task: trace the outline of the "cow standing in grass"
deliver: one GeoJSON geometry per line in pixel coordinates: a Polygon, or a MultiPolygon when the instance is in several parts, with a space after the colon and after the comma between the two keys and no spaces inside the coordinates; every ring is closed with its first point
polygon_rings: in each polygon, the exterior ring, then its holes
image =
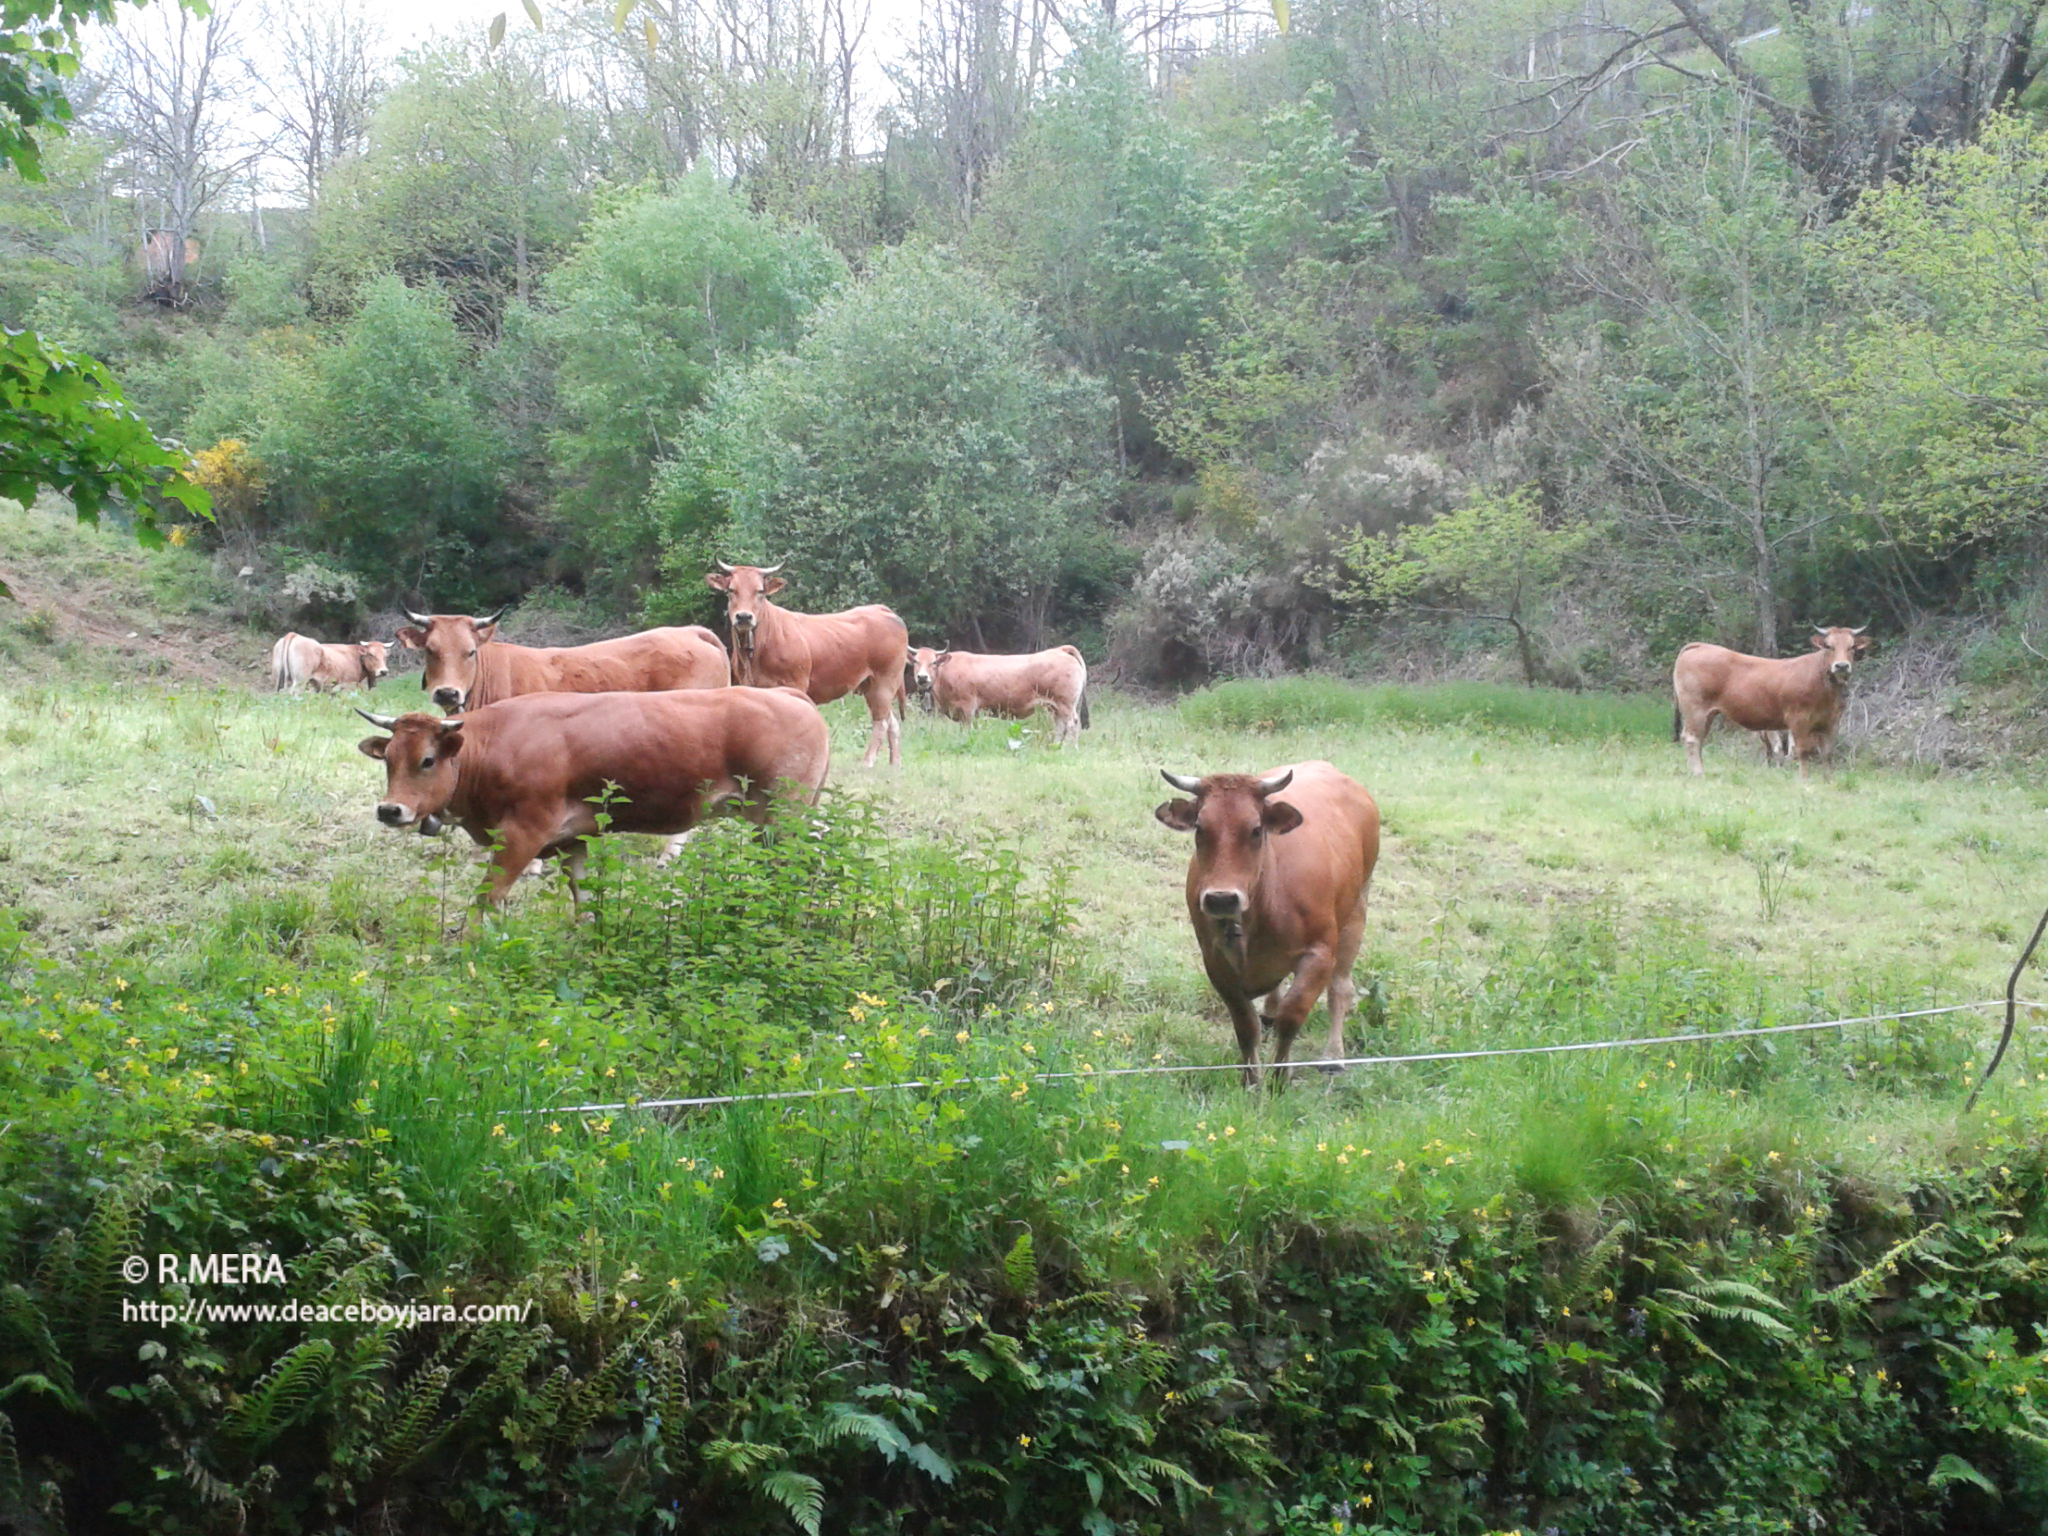
{"type": "Polygon", "coordinates": [[[1379,849],[1380,813],[1365,788],[1324,761],[1311,761],[1271,770],[1264,775],[1218,774],[1198,779],[1161,770],[1166,782],[1192,797],[1159,804],[1154,814],[1165,826],[1196,835],[1185,887],[1186,904],[1210,982],[1232,1017],[1248,1087],[1260,1084],[1261,1021],[1274,1027],[1276,1068],[1283,1067],[1317,998],[1327,989],[1330,1024],[1325,1059],[1343,1057],[1343,1025],[1357,995],[1352,973],[1364,934],[1369,885],[1379,849]]]}
{"type": "Polygon", "coordinates": [[[535,693],[488,705],[449,720],[417,712],[397,717],[360,714],[391,735],[363,739],[358,750],[386,765],[387,789],[375,813],[385,826],[435,832],[443,820],[459,824],[480,845],[497,843],[486,901],[495,906],[534,860],[552,853],[563,855],[573,891],[601,810],[615,832],[686,834],[708,814],[726,807],[763,826],[784,806],[814,804],[829,766],[829,729],[814,705],[794,689],[728,688],[640,693],[535,693]]]}
{"type": "Polygon", "coordinates": [[[1080,652],[1070,644],[1026,655],[994,655],[917,647],[907,656],[913,691],[928,698],[948,718],[972,726],[980,711],[1011,719],[1026,719],[1043,706],[1053,715],[1053,745],[1079,741],[1079,732],[1090,725],[1086,694],[1087,666],[1080,652]]]}
{"type": "Polygon", "coordinates": [[[405,609],[410,624],[397,632],[405,647],[426,654],[421,684],[435,705],[450,715],[534,693],[632,692],[724,688],[732,681],[725,648],[714,632],[702,626],[666,627],[575,647],[525,647],[496,639],[501,611],[485,617],[417,614],[405,609]]]}
{"type": "Polygon", "coordinates": [[[308,685],[318,692],[336,688],[360,686],[373,689],[378,681],[389,674],[387,642],[364,641],[343,645],[328,645],[290,631],[275,641],[270,658],[270,671],[274,690],[297,692],[308,685]]]}
{"type": "Polygon", "coordinates": [[[865,699],[871,715],[871,735],[861,765],[871,767],[885,741],[891,765],[899,765],[907,627],[888,606],[874,604],[821,616],[776,607],[768,598],[785,587],[780,564],[765,568],[731,565],[721,560],[718,571],[706,574],[709,587],[726,595],[734,682],[745,685],[796,687],[820,706],[856,691],[865,699]]]}
{"type": "Polygon", "coordinates": [[[1769,758],[1772,733],[1785,733],[1803,779],[1811,760],[1828,756],[1842,714],[1855,661],[1874,650],[1876,642],[1859,628],[1815,626],[1810,654],[1791,658],[1763,658],[1696,641],[1682,648],[1674,664],[1673,684],[1675,699],[1673,739],[1684,742],[1692,775],[1703,775],[1702,746],[1716,718],[1724,717],[1734,726],[1764,735],[1769,758]]]}

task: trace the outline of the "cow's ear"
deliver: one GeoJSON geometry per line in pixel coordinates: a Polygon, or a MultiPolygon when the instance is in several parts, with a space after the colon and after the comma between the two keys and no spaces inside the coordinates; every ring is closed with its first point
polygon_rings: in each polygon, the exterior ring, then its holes
{"type": "Polygon", "coordinates": [[[714,590],[723,591],[729,591],[731,584],[731,576],[723,572],[711,572],[706,575],[707,585],[714,590]]]}
{"type": "Polygon", "coordinates": [[[1178,831],[1189,832],[1194,831],[1197,823],[1197,808],[1195,802],[1189,799],[1173,799],[1158,805],[1154,812],[1156,819],[1169,828],[1178,831]]]}
{"type": "Polygon", "coordinates": [[[381,761],[386,758],[386,751],[392,738],[384,736],[361,739],[358,744],[358,749],[363,755],[381,761]]]}
{"type": "Polygon", "coordinates": [[[397,640],[408,650],[425,650],[427,641],[426,632],[414,626],[404,626],[397,630],[397,640]]]}
{"type": "Polygon", "coordinates": [[[1262,824],[1270,835],[1283,835],[1303,825],[1304,817],[1297,807],[1286,801],[1267,801],[1263,807],[1262,824]]]}
{"type": "Polygon", "coordinates": [[[784,590],[787,584],[785,580],[779,576],[770,576],[763,584],[762,591],[764,596],[771,596],[784,590]]]}
{"type": "Polygon", "coordinates": [[[498,622],[494,621],[477,627],[475,631],[477,641],[480,646],[488,642],[494,637],[498,627],[498,622]]]}
{"type": "Polygon", "coordinates": [[[1857,655],[1869,654],[1877,649],[1878,643],[1875,637],[1869,636],[1857,636],[1854,648],[1857,655]]]}
{"type": "Polygon", "coordinates": [[[434,750],[441,760],[451,760],[460,754],[465,738],[462,732],[442,729],[435,739],[434,750]]]}
{"type": "Polygon", "coordinates": [[[1827,635],[1816,633],[1811,636],[1811,647],[1816,650],[1825,649],[1829,643],[1827,635]]]}

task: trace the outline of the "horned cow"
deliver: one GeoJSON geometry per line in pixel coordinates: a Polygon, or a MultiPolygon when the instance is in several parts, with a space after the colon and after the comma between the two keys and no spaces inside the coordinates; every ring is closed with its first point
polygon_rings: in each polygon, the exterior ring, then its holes
{"type": "Polygon", "coordinates": [[[1282,1067],[1317,998],[1327,989],[1330,1021],[1325,1059],[1343,1056],[1343,1025],[1357,994],[1352,972],[1364,935],[1370,879],[1379,853],[1379,809],[1366,789],[1325,761],[1311,761],[1273,769],[1262,775],[1217,774],[1198,779],[1161,770],[1166,782],[1192,798],[1166,801],[1154,813],[1166,827],[1196,835],[1185,884],[1186,904],[1208,978],[1233,1019],[1247,1086],[1259,1085],[1261,1021],[1272,1024],[1276,1038],[1274,1067],[1282,1067]]]}
{"type": "Polygon", "coordinates": [[[502,610],[485,617],[421,614],[404,609],[410,624],[397,633],[406,648],[426,653],[421,685],[435,705],[450,715],[524,695],[547,692],[576,693],[722,688],[729,684],[730,671],[724,645],[712,631],[702,626],[665,627],[575,647],[526,647],[496,639],[502,610]]]}
{"type": "Polygon", "coordinates": [[[1087,666],[1079,650],[1069,644],[1025,655],[991,655],[945,649],[916,648],[907,655],[913,690],[929,697],[941,714],[970,726],[982,711],[1006,718],[1024,719],[1043,706],[1054,716],[1054,745],[1079,740],[1079,732],[1090,724],[1086,694],[1087,666]]]}
{"type": "Polygon", "coordinates": [[[1855,661],[1874,651],[1876,641],[1863,632],[1869,626],[1814,628],[1811,653],[1791,658],[1757,657],[1699,641],[1681,648],[1673,667],[1674,710],[1673,739],[1684,742],[1692,774],[1703,775],[1702,746],[1716,719],[1724,717],[1737,728],[1767,735],[1786,733],[1803,778],[1811,761],[1829,755],[1843,710],[1855,661]]]}
{"type": "Polygon", "coordinates": [[[886,605],[872,604],[821,616],[780,608],[768,599],[786,586],[779,563],[772,567],[736,566],[720,560],[718,571],[706,574],[707,585],[726,596],[734,682],[746,685],[795,687],[819,705],[856,692],[866,701],[871,717],[871,733],[862,766],[872,766],[885,741],[891,765],[901,765],[900,718],[904,695],[903,664],[909,637],[903,621],[886,605]]]}
{"type": "Polygon", "coordinates": [[[274,643],[270,656],[270,673],[274,690],[297,692],[308,685],[318,692],[334,688],[362,686],[371,688],[389,673],[387,642],[363,641],[341,645],[326,644],[289,631],[274,643]]]}
{"type": "Polygon", "coordinates": [[[763,826],[785,805],[814,803],[829,766],[829,730],[816,708],[798,690],[730,688],[661,692],[548,693],[519,696],[445,720],[420,712],[396,717],[357,712],[390,735],[363,739],[358,750],[385,764],[388,785],[375,814],[386,826],[436,831],[444,820],[458,824],[479,844],[497,843],[486,901],[496,906],[533,859],[550,854],[563,855],[573,890],[602,807],[614,832],[685,834],[713,811],[727,807],[763,826]]]}

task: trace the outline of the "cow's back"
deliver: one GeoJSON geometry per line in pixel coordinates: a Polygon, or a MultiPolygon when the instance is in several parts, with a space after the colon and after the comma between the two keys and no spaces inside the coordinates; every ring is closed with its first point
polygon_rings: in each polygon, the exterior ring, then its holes
{"type": "Polygon", "coordinates": [[[486,704],[538,693],[644,692],[723,688],[731,681],[725,647],[713,632],[701,626],[672,626],[575,647],[523,647],[495,641],[484,648],[484,667],[479,690],[486,704]]]}
{"type": "Polygon", "coordinates": [[[1700,641],[1683,647],[1673,665],[1673,689],[1682,716],[1697,716],[1716,710],[1735,726],[1751,732],[1794,729],[1811,720],[1830,719],[1839,711],[1839,696],[1826,677],[1825,660],[1819,653],[1789,658],[1758,657],[1700,641]]]}
{"type": "Polygon", "coordinates": [[[638,692],[536,693],[501,701],[466,714],[464,755],[477,754],[463,771],[483,819],[494,824],[514,807],[538,801],[570,807],[605,795],[615,831],[674,832],[693,824],[707,784],[715,789],[741,777],[765,788],[790,777],[815,786],[822,782],[829,751],[829,731],[815,707],[800,695],[781,690],[721,688],[638,692]]]}
{"type": "Polygon", "coordinates": [[[1269,777],[1292,767],[1294,778],[1270,799],[1291,804],[1303,815],[1302,826],[1268,840],[1268,869],[1261,881],[1261,904],[1274,920],[1287,912],[1319,918],[1334,913],[1339,919],[1356,907],[1365,890],[1378,855],[1380,822],[1377,806],[1366,788],[1325,761],[1316,760],[1267,770],[1260,776],[1269,777]]]}
{"type": "Polygon", "coordinates": [[[1071,708],[1085,685],[1086,665],[1077,648],[1064,646],[1018,656],[951,651],[933,673],[934,699],[948,715],[976,708],[1017,716],[1027,715],[1042,704],[1071,708]]]}
{"type": "Polygon", "coordinates": [[[759,687],[793,686],[802,688],[815,704],[828,703],[855,691],[872,679],[900,684],[902,661],[908,646],[908,627],[887,605],[871,604],[831,614],[808,614],[777,608],[777,623],[765,655],[757,639],[754,680],[759,687]]]}

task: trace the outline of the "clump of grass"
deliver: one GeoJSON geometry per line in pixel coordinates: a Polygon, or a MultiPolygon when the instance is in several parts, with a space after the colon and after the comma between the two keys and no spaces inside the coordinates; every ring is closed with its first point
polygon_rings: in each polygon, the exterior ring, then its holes
{"type": "Polygon", "coordinates": [[[1473,682],[1456,682],[1422,686],[1394,685],[1361,686],[1330,678],[1300,677],[1275,680],[1235,680],[1195,694],[1180,704],[1181,718],[1190,725],[1222,730],[1269,731],[1379,722],[1418,728],[1454,727],[1496,733],[1537,736],[1556,741],[1620,738],[1655,739],[1669,732],[1669,705],[1657,697],[1584,693],[1473,682]]]}

